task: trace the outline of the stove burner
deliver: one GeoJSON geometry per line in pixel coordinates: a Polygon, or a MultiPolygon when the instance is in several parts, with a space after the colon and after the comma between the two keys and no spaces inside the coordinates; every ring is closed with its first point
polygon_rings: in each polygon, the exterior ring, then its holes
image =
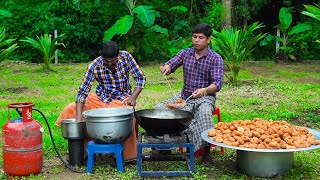
{"type": "Polygon", "coordinates": [[[164,134],[163,136],[150,136],[146,134],[144,137],[145,143],[172,143],[179,144],[188,142],[188,138],[186,134],[184,133],[179,134],[181,135],[164,134]]]}

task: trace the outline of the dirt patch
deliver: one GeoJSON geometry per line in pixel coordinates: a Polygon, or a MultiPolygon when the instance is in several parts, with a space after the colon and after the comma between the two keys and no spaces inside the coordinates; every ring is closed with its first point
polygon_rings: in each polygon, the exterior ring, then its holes
{"type": "Polygon", "coordinates": [[[28,87],[24,86],[19,86],[21,87],[13,87],[4,89],[4,91],[7,91],[13,93],[20,93],[24,92],[28,90],[28,87]]]}
{"type": "MultiPolygon", "coordinates": [[[[58,157],[53,157],[49,159],[44,159],[42,171],[42,175],[50,179],[64,180],[83,179],[91,179],[87,177],[86,169],[86,167],[87,166],[76,167],[70,167],[74,170],[67,169],[58,157]],[[74,172],[77,171],[79,172],[74,172]]],[[[106,167],[112,169],[116,169],[116,161],[114,156],[112,155],[106,155],[98,154],[95,158],[95,166],[106,168],[106,167]]],[[[61,159],[66,160],[68,155],[64,155],[61,159]]],[[[89,176],[93,176],[97,173],[93,172],[94,173],[89,176]]],[[[126,166],[131,164],[130,163],[126,163],[125,167],[126,166]]],[[[86,161],[85,160],[85,165],[86,165],[86,161]]],[[[111,171],[110,174],[112,174],[111,171]]]]}
{"type": "MultiPolygon", "coordinates": [[[[300,65],[304,67],[302,68],[293,64],[284,64],[272,65],[272,64],[261,66],[256,65],[254,66],[244,66],[243,69],[246,69],[256,76],[260,76],[266,78],[270,78],[277,79],[283,81],[288,81],[288,78],[283,76],[279,75],[279,71],[281,71],[281,69],[291,69],[295,72],[299,73],[300,72],[319,73],[319,68],[315,68],[315,65],[311,63],[304,63],[300,65]],[[275,66],[278,68],[273,68],[275,66]]],[[[320,81],[318,78],[311,76],[308,76],[304,77],[290,77],[291,81],[301,83],[309,83],[316,84],[320,83],[320,81]]]]}
{"type": "Polygon", "coordinates": [[[49,179],[54,179],[52,178],[62,180],[67,180],[71,179],[70,180],[79,178],[84,175],[82,174],[76,173],[69,171],[64,171],[64,172],[56,174],[53,176],[47,176],[51,178],[49,179]]]}
{"type": "Polygon", "coordinates": [[[316,115],[320,115],[320,108],[318,109],[317,109],[313,111],[309,112],[305,112],[304,115],[288,119],[290,120],[287,120],[293,124],[300,126],[314,129],[319,129],[320,131],[320,122],[310,122],[306,120],[305,120],[309,113],[315,114],[316,115]]]}

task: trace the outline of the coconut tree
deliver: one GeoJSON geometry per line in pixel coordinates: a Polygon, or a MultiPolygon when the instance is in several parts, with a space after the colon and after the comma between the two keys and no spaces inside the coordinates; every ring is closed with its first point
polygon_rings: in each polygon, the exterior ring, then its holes
{"type": "Polygon", "coordinates": [[[12,44],[12,42],[16,40],[14,39],[6,39],[6,35],[5,30],[4,28],[0,28],[0,63],[8,57],[10,53],[11,53],[18,47],[17,44],[18,43],[12,44]]]}
{"type": "Polygon", "coordinates": [[[43,56],[44,64],[44,70],[49,70],[51,69],[50,66],[49,67],[51,61],[54,57],[54,52],[60,48],[61,46],[65,47],[66,46],[62,43],[56,43],[60,38],[64,36],[64,34],[62,34],[52,40],[52,35],[50,34],[45,34],[40,36],[37,36],[37,40],[35,40],[29,37],[25,37],[27,38],[23,40],[19,40],[25,42],[30,43],[30,45],[40,51],[43,56]]]}
{"type": "Polygon", "coordinates": [[[246,26],[240,29],[234,28],[228,28],[224,29],[220,32],[214,31],[212,36],[212,44],[214,49],[224,58],[225,62],[231,69],[232,74],[231,77],[227,76],[232,83],[237,84],[237,78],[240,70],[240,66],[241,62],[245,60],[249,56],[256,46],[255,45],[262,39],[267,35],[260,33],[254,37],[254,31],[264,26],[256,22],[249,26],[246,26]]]}

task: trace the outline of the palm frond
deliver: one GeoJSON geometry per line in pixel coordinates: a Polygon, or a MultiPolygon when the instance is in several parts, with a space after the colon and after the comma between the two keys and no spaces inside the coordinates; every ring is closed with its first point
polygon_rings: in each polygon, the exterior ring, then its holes
{"type": "MultiPolygon", "coordinates": [[[[256,22],[247,27],[244,27],[240,29],[232,28],[224,29],[220,32],[214,31],[212,38],[212,44],[214,49],[223,57],[226,62],[231,64],[233,67],[238,66],[248,57],[255,48],[255,45],[262,39],[267,35],[261,33],[255,36],[254,35],[254,31],[265,26],[256,22]]],[[[233,74],[237,76],[238,71],[233,74]]],[[[232,78],[236,80],[236,77],[232,78]]]]}
{"type": "Polygon", "coordinates": [[[1,28],[0,31],[0,62],[1,62],[7,58],[14,50],[18,47],[16,43],[14,44],[12,44],[15,39],[6,39],[6,33],[4,28],[1,28]]]}

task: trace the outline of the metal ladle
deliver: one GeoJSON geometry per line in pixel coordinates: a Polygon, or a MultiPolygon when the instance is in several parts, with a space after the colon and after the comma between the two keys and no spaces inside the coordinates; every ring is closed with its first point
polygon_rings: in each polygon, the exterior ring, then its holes
{"type": "Polygon", "coordinates": [[[187,99],[183,101],[178,107],[180,109],[184,108],[187,104],[187,101],[194,96],[193,95],[192,93],[190,96],[186,98],[187,99]]]}

